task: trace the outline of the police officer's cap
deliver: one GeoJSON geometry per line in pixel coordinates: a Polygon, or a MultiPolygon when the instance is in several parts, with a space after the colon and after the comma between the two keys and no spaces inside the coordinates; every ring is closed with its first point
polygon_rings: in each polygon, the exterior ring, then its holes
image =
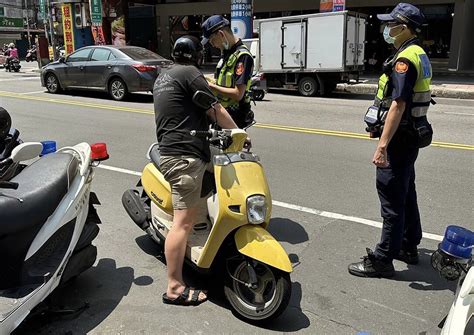
{"type": "Polygon", "coordinates": [[[205,20],[201,27],[203,32],[203,37],[201,41],[202,44],[204,45],[208,42],[211,35],[217,31],[223,28],[223,27],[230,26],[230,22],[222,16],[220,15],[214,15],[205,20]]]}
{"type": "Polygon", "coordinates": [[[398,22],[409,26],[415,29],[418,29],[422,26],[426,25],[426,20],[424,15],[419,8],[413,5],[406,3],[400,3],[388,14],[377,14],[377,18],[382,21],[390,22],[398,22]]]}

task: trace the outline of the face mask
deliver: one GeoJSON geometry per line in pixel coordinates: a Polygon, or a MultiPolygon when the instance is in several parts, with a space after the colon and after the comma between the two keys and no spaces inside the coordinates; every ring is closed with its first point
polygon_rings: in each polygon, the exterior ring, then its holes
{"type": "Polygon", "coordinates": [[[229,50],[230,46],[230,43],[228,42],[227,37],[225,37],[225,41],[223,42],[223,46],[224,50],[229,50]]]}
{"type": "Polygon", "coordinates": [[[387,26],[385,26],[383,33],[384,40],[389,44],[394,44],[396,39],[402,32],[395,36],[391,36],[390,33],[391,29],[398,27],[398,26],[393,27],[391,28],[387,26]]]}

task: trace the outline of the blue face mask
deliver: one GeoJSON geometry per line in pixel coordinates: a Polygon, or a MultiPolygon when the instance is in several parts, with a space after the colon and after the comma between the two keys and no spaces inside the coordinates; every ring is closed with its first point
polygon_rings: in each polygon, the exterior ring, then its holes
{"type": "Polygon", "coordinates": [[[391,29],[398,27],[398,26],[393,27],[391,28],[387,26],[385,26],[383,33],[384,40],[389,44],[394,44],[395,42],[396,37],[398,37],[401,33],[401,32],[396,36],[391,36],[390,33],[391,29]]]}

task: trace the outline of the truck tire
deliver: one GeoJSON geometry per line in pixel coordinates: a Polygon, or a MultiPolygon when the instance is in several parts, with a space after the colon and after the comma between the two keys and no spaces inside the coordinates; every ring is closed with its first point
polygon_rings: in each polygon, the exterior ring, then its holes
{"type": "Polygon", "coordinates": [[[300,95],[308,97],[313,97],[317,95],[318,91],[318,82],[315,78],[311,77],[304,77],[300,79],[298,86],[298,90],[300,94],[300,95]]]}

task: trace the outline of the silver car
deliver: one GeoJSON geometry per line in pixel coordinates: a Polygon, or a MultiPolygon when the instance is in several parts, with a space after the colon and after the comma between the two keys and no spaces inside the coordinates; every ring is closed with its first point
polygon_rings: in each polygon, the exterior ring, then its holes
{"type": "Polygon", "coordinates": [[[59,61],[50,63],[42,68],[41,77],[42,85],[51,93],[57,93],[62,90],[73,89],[82,89],[102,91],[108,92],[114,100],[123,100],[129,92],[152,91],[154,83],[161,69],[172,64],[172,61],[141,47],[127,46],[123,47],[109,46],[89,46],[79,49],[66,57],[61,57],[59,61]]]}

